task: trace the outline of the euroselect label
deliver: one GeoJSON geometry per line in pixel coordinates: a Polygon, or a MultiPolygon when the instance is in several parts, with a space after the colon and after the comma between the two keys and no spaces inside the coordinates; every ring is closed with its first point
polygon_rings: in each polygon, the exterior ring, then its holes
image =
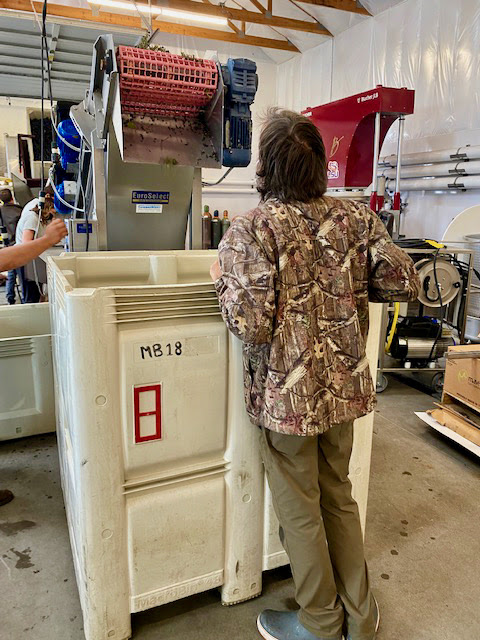
{"type": "Polygon", "coordinates": [[[170,192],[162,191],[156,191],[134,190],[132,193],[132,204],[141,204],[145,203],[152,204],[169,204],[170,192]]]}

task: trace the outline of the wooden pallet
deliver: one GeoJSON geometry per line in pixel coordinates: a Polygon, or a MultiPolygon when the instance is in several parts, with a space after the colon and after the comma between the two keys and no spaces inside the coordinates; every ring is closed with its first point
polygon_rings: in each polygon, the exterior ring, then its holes
{"type": "Polygon", "coordinates": [[[454,431],[463,437],[477,445],[480,446],[480,416],[458,402],[453,401],[448,403],[436,404],[437,408],[428,412],[438,423],[454,431]]]}
{"type": "Polygon", "coordinates": [[[475,455],[480,458],[480,447],[451,429],[442,425],[427,412],[415,412],[415,415],[431,427],[446,437],[460,445],[471,452],[475,455]]]}

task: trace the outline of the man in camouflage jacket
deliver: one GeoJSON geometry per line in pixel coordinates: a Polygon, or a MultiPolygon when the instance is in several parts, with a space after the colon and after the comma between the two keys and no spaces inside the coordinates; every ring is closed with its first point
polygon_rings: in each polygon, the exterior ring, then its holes
{"type": "Polygon", "coordinates": [[[328,639],[373,640],[378,624],[378,608],[369,588],[358,511],[347,475],[353,439],[353,420],[370,412],[375,406],[375,392],[365,352],[369,302],[405,301],[417,298],[420,283],[411,259],[393,243],[380,219],[364,205],[325,196],[326,182],[325,152],[320,134],[309,120],[291,112],[272,112],[261,132],[258,175],[262,203],[243,217],[237,218],[219,246],[219,262],[212,270],[224,320],[231,331],[244,342],[245,403],[252,422],[261,428],[261,448],[275,507],[283,531],[285,547],[291,563],[300,612],[263,611],[257,622],[260,633],[268,640],[299,640],[328,639]]]}

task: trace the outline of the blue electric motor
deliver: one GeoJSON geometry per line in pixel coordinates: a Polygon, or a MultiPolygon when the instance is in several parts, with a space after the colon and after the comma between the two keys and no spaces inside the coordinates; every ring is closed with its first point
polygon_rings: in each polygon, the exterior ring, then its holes
{"type": "Polygon", "coordinates": [[[223,165],[227,167],[247,167],[251,160],[252,120],[250,106],[254,101],[258,85],[258,77],[256,73],[256,63],[247,59],[229,59],[226,65],[222,66],[223,81],[226,88],[224,112],[224,134],[223,165]]]}
{"type": "MultiPolygon", "coordinates": [[[[72,208],[68,206],[61,202],[56,193],[55,192],[54,199],[54,206],[57,213],[64,215],[68,215],[72,213],[72,208]]],[[[68,201],[65,194],[64,181],[56,187],[58,193],[63,200],[68,201]]]]}
{"type": "Polygon", "coordinates": [[[80,136],[71,119],[65,119],[58,126],[58,146],[60,155],[61,165],[66,172],[69,164],[76,164],[78,161],[79,153],[65,144],[62,138],[76,148],[80,148],[80,136]]]}

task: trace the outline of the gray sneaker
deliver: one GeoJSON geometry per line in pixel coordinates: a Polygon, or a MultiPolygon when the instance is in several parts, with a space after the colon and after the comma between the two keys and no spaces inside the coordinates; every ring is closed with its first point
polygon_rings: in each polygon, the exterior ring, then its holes
{"type": "Polygon", "coordinates": [[[283,611],[265,610],[257,617],[257,628],[262,637],[266,640],[332,640],[332,638],[327,639],[314,635],[301,624],[298,618],[297,612],[283,611]]]}
{"type": "MultiPolygon", "coordinates": [[[[379,605],[374,595],[373,597],[375,605],[375,637],[378,631],[380,623],[380,616],[379,605]]],[[[352,640],[350,633],[345,640],[352,640]]]]}

